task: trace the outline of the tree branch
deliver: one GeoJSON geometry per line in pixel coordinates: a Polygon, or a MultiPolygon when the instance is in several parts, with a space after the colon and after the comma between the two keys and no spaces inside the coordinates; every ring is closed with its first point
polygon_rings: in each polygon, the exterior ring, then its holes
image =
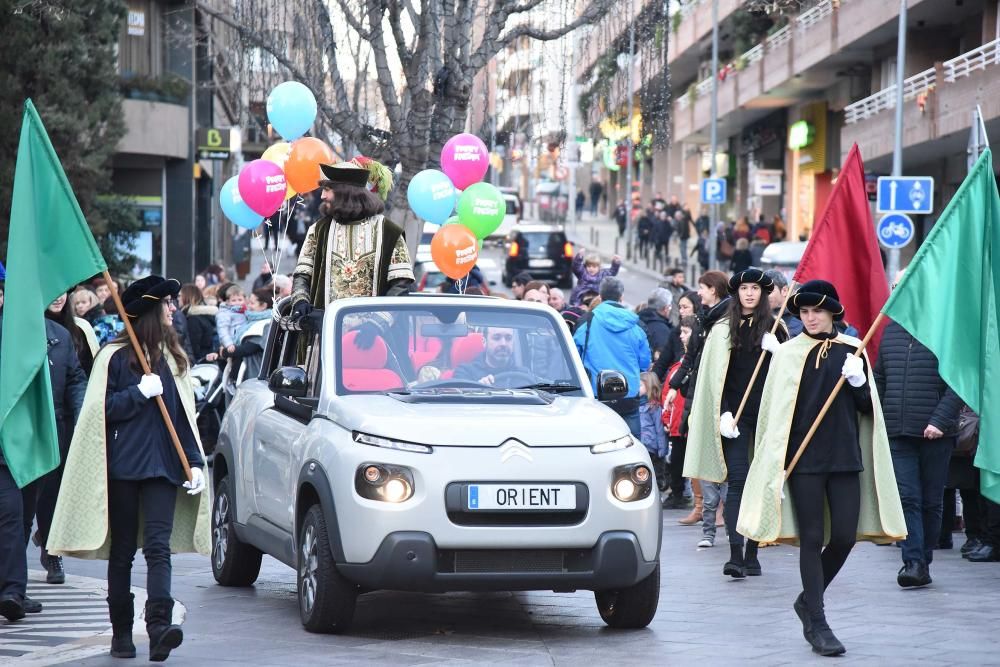
{"type": "Polygon", "coordinates": [[[385,10],[380,0],[368,0],[368,19],[372,29],[370,42],[375,60],[378,84],[381,92],[383,104],[389,120],[390,128],[393,133],[400,131],[402,118],[398,96],[391,69],[389,65],[386,46],[382,26],[382,19],[385,10]]]}
{"type": "Polygon", "coordinates": [[[370,41],[374,31],[374,27],[370,30],[365,30],[361,22],[352,12],[350,7],[348,7],[346,0],[337,0],[341,10],[349,26],[365,41],[370,41]]]}
{"type": "Polygon", "coordinates": [[[388,0],[389,11],[388,18],[398,54],[401,64],[404,69],[409,69],[412,57],[412,54],[407,46],[405,36],[401,24],[401,9],[399,0],[388,0]]]}

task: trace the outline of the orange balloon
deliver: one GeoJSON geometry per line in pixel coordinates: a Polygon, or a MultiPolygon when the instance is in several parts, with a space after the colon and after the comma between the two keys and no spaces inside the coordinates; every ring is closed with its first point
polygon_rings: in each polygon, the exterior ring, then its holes
{"type": "Polygon", "coordinates": [[[321,177],[320,164],[331,164],[335,162],[335,157],[331,148],[321,140],[311,137],[305,137],[297,140],[292,143],[290,152],[284,166],[286,181],[296,192],[303,193],[310,192],[318,187],[321,177]]]}
{"type": "Polygon", "coordinates": [[[432,238],[431,245],[431,253],[433,261],[444,274],[453,280],[457,280],[466,276],[477,262],[479,250],[477,237],[466,227],[462,225],[454,224],[440,227],[432,238]]]}

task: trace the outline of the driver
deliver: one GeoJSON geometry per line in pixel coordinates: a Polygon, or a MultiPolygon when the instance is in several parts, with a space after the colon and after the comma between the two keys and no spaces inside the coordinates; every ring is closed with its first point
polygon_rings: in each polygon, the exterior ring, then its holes
{"type": "Polygon", "coordinates": [[[519,373],[529,376],[534,376],[529,369],[514,363],[514,348],[515,330],[511,328],[491,327],[485,331],[485,348],[483,353],[473,361],[455,368],[454,379],[469,380],[491,386],[495,384],[497,374],[513,372],[519,373]]]}

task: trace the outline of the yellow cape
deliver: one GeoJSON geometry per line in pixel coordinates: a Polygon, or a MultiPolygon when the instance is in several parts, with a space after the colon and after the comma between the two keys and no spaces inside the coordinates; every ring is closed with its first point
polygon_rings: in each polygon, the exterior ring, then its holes
{"type": "MultiPolygon", "coordinates": [[[[803,334],[783,344],[772,360],[764,386],[756,433],[756,446],[743,494],[737,526],[738,532],[748,538],[762,542],[797,543],[798,533],[792,500],[784,482],[784,470],[789,436],[804,365],[809,352],[822,342],[803,334]]],[[[903,539],[906,535],[906,526],[896,483],[884,420],[869,362],[868,380],[871,390],[872,412],[868,414],[859,413],[859,435],[864,471],[860,473],[861,491],[861,509],[857,532],[858,539],[879,542],[903,539]]],[[[834,340],[857,347],[861,346],[858,339],[841,334],[834,340]]]]}
{"type": "MultiPolygon", "coordinates": [[[[49,554],[87,559],[107,559],[110,551],[110,537],[108,513],[108,486],[105,399],[107,389],[108,367],[111,356],[125,344],[109,344],[99,352],[95,360],[81,412],[69,450],[52,524],[47,542],[49,554]]],[[[206,488],[200,495],[190,496],[183,487],[178,489],[170,546],[173,553],[194,552],[209,556],[211,549],[210,515],[211,501],[208,471],[206,467],[206,488]]],[[[189,374],[180,375],[171,354],[166,353],[186,415],[204,460],[196,422],[194,396],[189,374]]],[[[142,545],[142,521],[140,517],[138,545],[142,545]]]]}

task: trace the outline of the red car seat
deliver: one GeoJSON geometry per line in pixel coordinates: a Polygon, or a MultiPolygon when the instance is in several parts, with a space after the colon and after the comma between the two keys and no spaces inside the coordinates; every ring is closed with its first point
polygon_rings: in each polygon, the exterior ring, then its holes
{"type": "Polygon", "coordinates": [[[453,340],[450,354],[450,361],[451,369],[442,372],[441,377],[444,379],[450,379],[454,374],[454,369],[461,365],[469,363],[479,357],[483,352],[485,345],[485,340],[483,334],[479,333],[470,333],[462,338],[457,338],[453,340]]]}
{"type": "Polygon", "coordinates": [[[404,383],[397,373],[385,367],[388,360],[388,349],[384,340],[377,335],[373,344],[368,350],[361,350],[354,342],[358,331],[351,331],[342,337],[342,357],[343,369],[342,374],[344,386],[350,391],[385,391],[402,388],[404,383]]]}

